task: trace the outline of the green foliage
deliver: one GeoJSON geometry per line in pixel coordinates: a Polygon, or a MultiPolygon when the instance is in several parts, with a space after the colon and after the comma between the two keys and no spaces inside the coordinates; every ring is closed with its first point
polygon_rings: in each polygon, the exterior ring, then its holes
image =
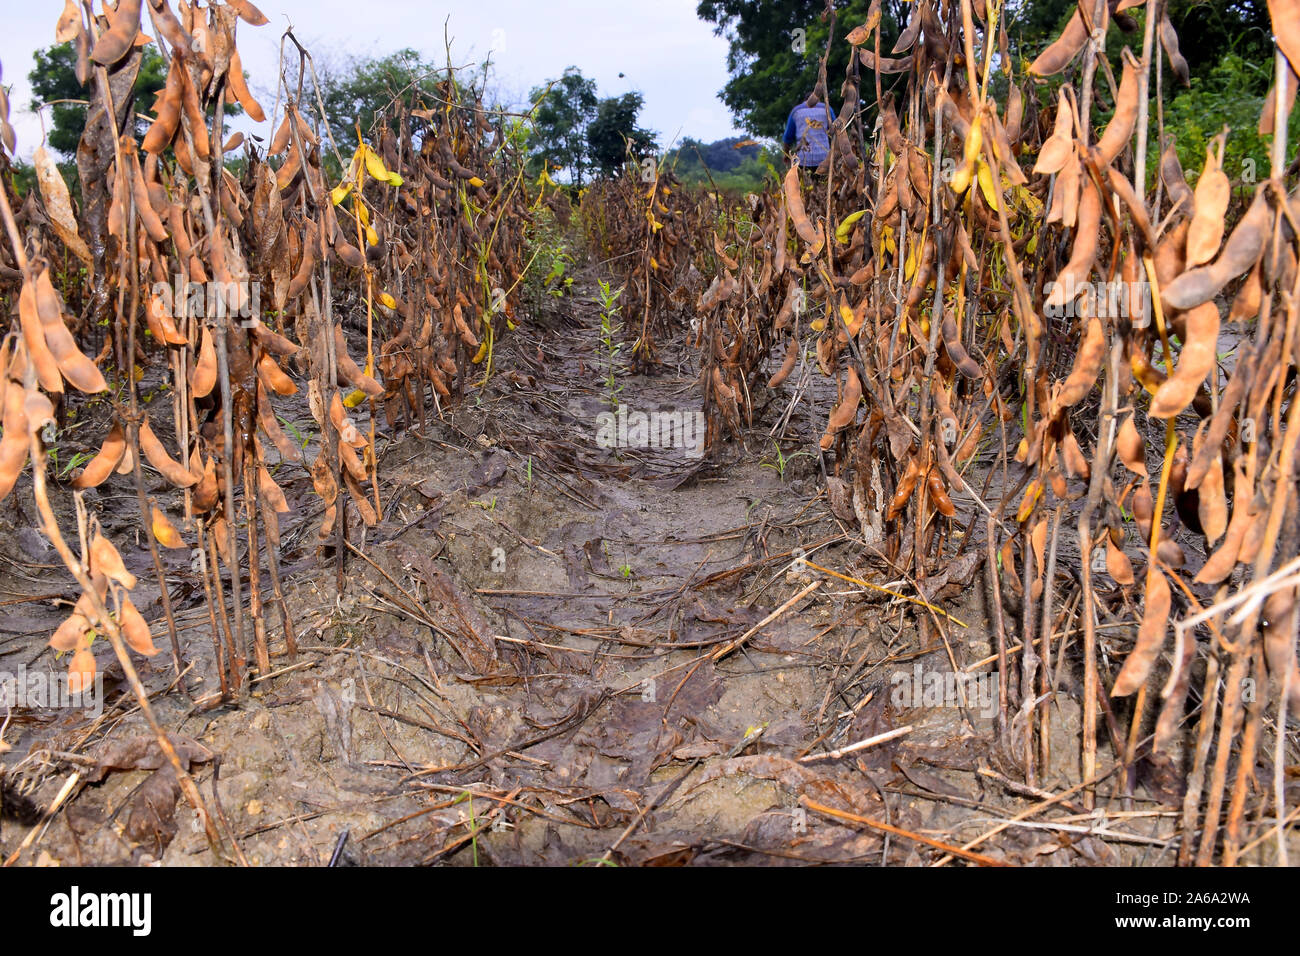
{"type": "Polygon", "coordinates": [[[621,350],[621,345],[617,340],[621,328],[619,300],[624,291],[624,287],[613,289],[608,281],[601,279],[598,283],[598,293],[596,301],[600,309],[601,326],[600,331],[601,346],[606,360],[606,374],[604,382],[606,393],[605,401],[613,411],[619,407],[619,396],[623,387],[617,383],[618,355],[621,350]]]}
{"type": "MultiPolygon", "coordinates": [[[[1165,131],[1176,138],[1178,156],[1190,183],[1195,184],[1196,176],[1204,166],[1206,147],[1226,124],[1230,130],[1225,149],[1223,168],[1234,184],[1246,186],[1269,177],[1272,136],[1260,136],[1257,125],[1272,75],[1272,58],[1260,63],[1248,61],[1234,53],[1226,53],[1205,77],[1192,76],[1191,88],[1177,93],[1164,108],[1165,131]]],[[[1300,115],[1293,113],[1288,124],[1288,143],[1295,144],[1300,133],[1300,115]]],[[[1154,150],[1148,160],[1148,181],[1153,181],[1158,155],[1154,150]]],[[[1150,142],[1157,143],[1154,114],[1151,121],[1150,142]]]]}
{"type": "Polygon", "coordinates": [[[644,102],[641,93],[630,92],[618,97],[605,98],[599,101],[595,115],[586,129],[589,165],[606,177],[615,175],[629,158],[639,160],[652,154],[656,144],[654,132],[636,126],[636,120],[644,102]]]}
{"type": "Polygon", "coordinates": [[[691,137],[684,137],[679,147],[669,152],[666,158],[667,163],[676,163],[675,171],[680,178],[706,166],[713,175],[734,171],[747,161],[758,158],[763,150],[762,145],[750,140],[739,137],[730,137],[706,144],[691,137]]]}
{"type": "Polygon", "coordinates": [[[682,182],[689,186],[708,187],[712,185],[725,192],[734,193],[757,192],[763,189],[775,171],[780,158],[778,153],[770,147],[759,144],[748,145],[737,149],[736,144],[746,142],[737,136],[705,144],[690,138],[684,139],[680,147],[668,153],[665,162],[682,182]]]}
{"type": "MultiPolygon", "coordinates": [[[[720,95],[741,126],[752,134],[770,138],[781,138],[791,109],[809,94],[817,82],[819,62],[825,49],[829,25],[821,19],[825,6],[824,0],[769,0],[760,4],[744,0],[700,0],[696,15],[715,25],[715,33],[727,39],[730,47],[726,64],[730,77],[720,95]]],[[[838,92],[849,62],[850,48],[842,39],[854,27],[864,22],[871,0],[850,0],[837,6],[839,13],[835,41],[828,65],[827,82],[831,105],[838,113],[841,103],[838,92]]],[[[910,17],[916,6],[901,0],[882,0],[883,53],[887,54],[899,32],[896,25],[910,17]]],[[[894,75],[881,78],[886,90],[900,81],[894,75]]]]}
{"type": "MultiPolygon", "coordinates": [[[[773,138],[781,137],[790,110],[813,89],[827,38],[828,24],[823,22],[824,0],[767,0],[761,4],[745,0],[699,0],[696,15],[715,26],[715,33],[729,41],[727,67],[730,77],[720,95],[742,127],[756,135],[773,138]],[[798,31],[802,30],[802,49],[797,49],[798,31]]],[[[1272,46],[1267,0],[1168,0],[1167,9],[1193,78],[1211,79],[1226,51],[1250,62],[1261,63],[1271,56],[1272,46]]],[[[1012,61],[1022,67],[1058,36],[1076,7],[1076,0],[1007,0],[1004,12],[1012,61]]],[[[829,100],[838,113],[841,103],[838,92],[851,52],[842,37],[865,21],[871,0],[849,0],[836,3],[839,16],[827,72],[829,100]]],[[[888,57],[896,39],[917,8],[907,0],[881,0],[881,53],[888,57]]],[[[1141,53],[1143,11],[1136,8],[1127,11],[1108,34],[1108,48],[1114,62],[1124,44],[1141,53]]],[[[874,121],[873,109],[875,76],[862,67],[864,119],[869,129],[874,121]]],[[[907,74],[879,76],[883,90],[901,88],[907,74]]],[[[1165,88],[1168,92],[1175,82],[1166,72],[1165,88]]],[[[1066,71],[1077,84],[1076,71],[1066,71]]]]}
{"type": "Polygon", "coordinates": [[[37,179],[34,165],[18,160],[13,160],[8,163],[14,193],[18,200],[23,200],[31,190],[37,188],[37,179]]]}
{"type": "MultiPolygon", "coordinates": [[[[1232,53],[1249,61],[1262,62],[1272,56],[1272,44],[1266,0],[1166,0],[1166,10],[1178,36],[1180,53],[1187,60],[1191,78],[1209,79],[1218,68],[1224,53],[1232,53]]],[[[1014,60],[1024,67],[1060,34],[1075,10],[1075,0],[1011,0],[1006,10],[1010,51],[1014,60]]],[[[1112,63],[1116,63],[1123,47],[1128,46],[1140,57],[1144,30],[1144,9],[1132,8],[1115,18],[1107,36],[1107,53],[1112,63]]],[[[1167,95],[1181,88],[1169,68],[1166,56],[1164,85],[1167,95]]],[[[1077,70],[1067,69],[1059,79],[1068,78],[1077,83],[1077,70]]],[[[1056,83],[1051,83],[1053,98],[1056,83]]]]}
{"type": "Polygon", "coordinates": [[[528,263],[523,283],[526,298],[533,310],[538,311],[546,297],[561,298],[570,291],[574,279],[567,273],[576,260],[569,248],[567,235],[557,222],[551,208],[542,205],[534,214],[534,221],[525,235],[525,262],[528,263]]]}
{"type": "Polygon", "coordinates": [[[531,139],[530,174],[536,176],[547,163],[551,169],[566,170],[573,183],[581,187],[588,168],[587,126],[596,115],[599,103],[595,81],[586,79],[576,67],[569,67],[561,77],[546,86],[534,89],[529,98],[538,105],[534,112],[534,124],[531,139]]]}
{"type": "MultiPolygon", "coordinates": [[[[1272,58],[1273,47],[1267,0],[1167,0],[1168,16],[1178,35],[1180,52],[1188,62],[1191,76],[1209,79],[1219,68],[1226,52],[1259,65],[1272,58]]],[[[1139,33],[1134,41],[1136,53],[1140,53],[1141,37],[1139,33]]],[[[1172,84],[1166,74],[1166,90],[1172,84]]],[[[1135,8],[1129,13],[1140,14],[1135,8]]]]}
{"type": "MultiPolygon", "coordinates": [[[[78,83],[75,72],[76,54],[71,41],[34,51],[35,67],[27,74],[34,93],[30,108],[36,112],[46,103],[56,100],[86,100],[91,93],[78,83]]],[[[69,160],[73,160],[86,120],[88,106],[72,103],[57,103],[49,107],[48,145],[69,160]]],[[[167,63],[153,46],[143,49],[140,69],[134,88],[136,112],[142,112],[152,107],[154,96],[166,83],[167,63]]],[[[137,132],[142,134],[147,125],[137,118],[137,132]]]]}
{"type": "Polygon", "coordinates": [[[436,88],[441,70],[411,48],[405,48],[379,58],[350,58],[343,67],[323,67],[320,71],[321,98],[331,131],[341,151],[347,152],[356,145],[356,123],[365,134],[372,129],[379,114],[389,111],[399,103],[412,107],[426,107],[437,103],[443,98],[436,88]]]}
{"type": "Polygon", "coordinates": [[[812,457],[811,453],[805,452],[798,452],[785,456],[779,444],[773,440],[775,456],[772,460],[764,459],[759,465],[764,468],[769,468],[776,472],[780,480],[784,482],[786,467],[792,460],[800,456],[812,457]]]}
{"type": "MultiPolygon", "coordinates": [[[[76,77],[76,54],[71,41],[34,51],[35,67],[27,74],[34,94],[29,108],[36,112],[47,103],[58,100],[87,100],[92,92],[79,84],[76,77]]],[[[165,85],[169,65],[153,45],[143,47],[140,68],[133,88],[136,137],[142,137],[150,122],[142,117],[152,111],[156,95],[165,85]]],[[[49,106],[48,146],[70,162],[75,161],[76,150],[86,122],[87,106],[76,103],[59,103],[49,106]]],[[[238,103],[228,102],[225,108],[226,115],[236,115],[243,112],[238,103]]],[[[65,178],[77,179],[64,169],[65,178]]]]}

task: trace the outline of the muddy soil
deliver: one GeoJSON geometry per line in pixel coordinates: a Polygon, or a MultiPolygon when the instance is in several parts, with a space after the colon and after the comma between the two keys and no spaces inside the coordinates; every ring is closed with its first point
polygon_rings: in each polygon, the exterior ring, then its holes
{"type": "MultiPolygon", "coordinates": [[[[451,414],[431,417],[423,430],[379,426],[384,518],[370,530],[353,521],[340,592],[338,556],[318,551],[319,510],[305,471],[276,473],[294,509],[284,531],[285,598],[300,650],[288,656],[276,607],[265,612],[275,667],[238,703],[208,709],[192,703],[217,688],[208,612],[186,553],[167,552],[168,581],[189,671],[179,689],[168,651],[138,663],[159,720],[184,746],[201,789],[251,865],[860,863],[902,865],[1170,863],[1172,815],[1139,785],[1128,799],[1104,786],[1099,817],[1072,803],[997,829],[1038,804],[1011,755],[994,744],[998,700],[983,567],[974,562],[934,596],[948,614],[922,647],[915,604],[800,564],[798,558],[901,594],[912,593],[864,545],[860,528],[833,513],[816,459],[791,453],[814,446],[827,398],[814,391],[788,415],[779,456],[767,432],[787,417],[790,391],[756,396],[755,438],[706,460],[687,441],[649,448],[633,428],[615,448],[600,435],[609,408],[596,313],[580,291],[506,341],[490,384],[451,414]],[[940,850],[984,838],[963,859],[940,850]]],[[[102,716],[39,707],[11,710],[0,738],[7,810],[0,822],[0,854],[23,864],[214,864],[198,818],[158,766],[156,747],[107,647],[96,645],[107,698],[102,716]]],[[[22,510],[20,493],[0,516],[0,671],[61,669],[45,645],[71,581],[22,510]]],[[[166,646],[154,572],[138,534],[133,487],[117,477],[86,498],[128,553],[159,647],[166,646]]],[[[626,412],[696,413],[700,408],[693,357],[666,349],[657,375],[616,374],[626,412]]],[[[1078,784],[1078,675],[1057,667],[1049,770],[1035,784],[1056,794],[1078,784]]],[[[305,406],[295,424],[311,442],[305,406]]]]}

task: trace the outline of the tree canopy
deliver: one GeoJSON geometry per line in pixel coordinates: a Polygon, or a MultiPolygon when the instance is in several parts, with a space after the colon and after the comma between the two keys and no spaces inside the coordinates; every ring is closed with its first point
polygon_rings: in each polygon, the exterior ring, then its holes
{"type": "Polygon", "coordinates": [[[635,91],[618,96],[602,99],[598,104],[595,117],[588,125],[586,133],[589,160],[592,167],[605,176],[615,175],[629,158],[640,159],[652,154],[656,144],[654,132],[636,126],[636,119],[643,105],[643,96],[635,91]]]}
{"type": "MultiPolygon", "coordinates": [[[[760,137],[781,138],[790,110],[808,95],[816,85],[820,59],[825,49],[829,26],[822,18],[826,0],[770,0],[761,4],[742,0],[701,0],[697,8],[698,17],[715,25],[715,33],[729,41],[727,66],[730,78],[720,94],[741,127],[760,137]]],[[[849,46],[836,42],[828,66],[828,93],[832,106],[838,111],[840,103],[838,92],[849,61],[849,46]]],[[[848,26],[864,22],[871,0],[851,0],[840,7],[838,32],[847,34],[848,26]]],[[[886,36],[895,37],[899,13],[909,7],[900,0],[882,0],[882,25],[886,36]]]]}
{"type": "MultiPolygon", "coordinates": [[[[696,13],[728,41],[728,82],[719,94],[741,127],[761,137],[780,137],[790,110],[814,88],[829,26],[823,18],[826,0],[767,0],[761,4],[741,0],[699,0],[696,13]]],[[[1168,0],[1167,9],[1193,78],[1211,79],[1227,53],[1253,63],[1270,61],[1273,48],[1266,0],[1168,0]]],[[[1008,0],[1004,9],[1012,60],[1023,66],[1056,37],[1074,11],[1076,0],[1008,0]]],[[[837,111],[841,105],[838,93],[849,59],[849,45],[838,41],[854,26],[864,22],[871,0],[849,0],[838,4],[837,36],[828,65],[828,99],[837,111]]],[[[886,55],[916,6],[904,0],[881,0],[882,53],[886,55]]],[[[1141,9],[1133,9],[1115,21],[1120,28],[1111,32],[1112,42],[1141,46],[1141,9]]],[[[907,82],[907,74],[880,77],[885,88],[907,82]]],[[[1174,84],[1166,84],[1166,101],[1178,95],[1174,84]]],[[[869,98],[863,96],[868,123],[872,121],[869,98]]]]}
{"type": "MultiPolygon", "coordinates": [[[[86,100],[89,94],[76,78],[76,54],[70,41],[34,51],[35,67],[27,74],[34,93],[30,108],[35,112],[55,100],[86,100]]],[[[68,161],[73,159],[86,122],[87,106],[77,103],[58,102],[49,107],[48,144],[68,161]]],[[[143,49],[140,69],[134,88],[137,114],[152,107],[154,96],[165,86],[168,64],[152,45],[143,49]]],[[[142,133],[147,124],[137,119],[138,132],[142,133]]]]}
{"type": "Polygon", "coordinates": [[[532,147],[534,165],[539,168],[544,163],[554,169],[565,170],[575,184],[582,186],[588,166],[586,130],[590,121],[595,117],[599,103],[595,81],[584,77],[577,67],[569,67],[558,79],[547,85],[533,89],[531,96],[532,102],[540,102],[535,111],[532,147]]]}
{"type": "Polygon", "coordinates": [[[419,52],[411,48],[404,48],[379,58],[352,58],[340,67],[326,67],[321,74],[321,97],[330,129],[340,149],[345,152],[356,146],[356,124],[365,135],[374,125],[378,114],[390,110],[398,103],[414,106],[428,105],[437,99],[436,85],[442,78],[442,69],[424,59],[419,52]]]}

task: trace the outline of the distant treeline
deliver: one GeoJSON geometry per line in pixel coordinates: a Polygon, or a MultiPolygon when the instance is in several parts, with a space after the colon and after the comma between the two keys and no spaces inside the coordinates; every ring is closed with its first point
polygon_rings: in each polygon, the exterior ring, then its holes
{"type": "Polygon", "coordinates": [[[687,185],[708,185],[711,178],[716,187],[728,191],[745,192],[763,189],[765,180],[778,163],[778,154],[766,143],[740,137],[730,137],[707,144],[686,136],[679,146],[668,153],[665,161],[687,185]]]}

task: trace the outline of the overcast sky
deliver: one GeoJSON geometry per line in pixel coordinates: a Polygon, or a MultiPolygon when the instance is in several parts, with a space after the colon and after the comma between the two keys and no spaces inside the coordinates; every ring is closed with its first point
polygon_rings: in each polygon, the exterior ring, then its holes
{"type": "MultiPolygon", "coordinates": [[[[281,33],[287,25],[320,61],[338,62],[350,56],[380,56],[409,45],[436,63],[444,60],[444,20],[453,42],[453,60],[462,65],[482,62],[491,50],[497,86],[511,98],[522,101],[533,87],[575,65],[596,82],[602,97],[639,89],[646,101],[640,123],[656,131],[663,146],[679,135],[710,141],[739,133],[717,95],[726,81],[726,42],[695,16],[696,0],[527,0],[473,0],[452,6],[411,0],[368,0],[345,3],[340,0],[254,0],[271,22],[263,27],[238,26],[239,48],[254,91],[269,116],[281,33]]],[[[39,121],[27,108],[32,96],[26,76],[33,66],[33,52],[54,42],[54,28],[63,0],[0,0],[5,8],[0,53],[4,84],[10,88],[11,120],[18,136],[18,155],[28,158],[42,136],[39,121]]]]}

